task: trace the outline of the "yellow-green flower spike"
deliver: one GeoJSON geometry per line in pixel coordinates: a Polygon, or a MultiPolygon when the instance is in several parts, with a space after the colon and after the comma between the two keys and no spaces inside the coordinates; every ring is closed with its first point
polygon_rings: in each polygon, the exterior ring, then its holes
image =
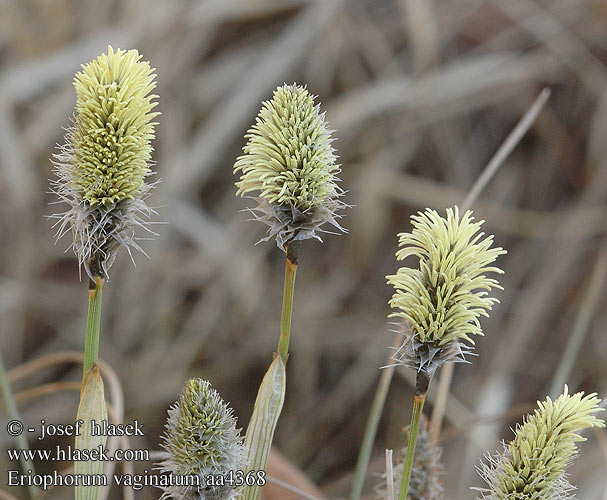
{"type": "Polygon", "coordinates": [[[465,341],[473,345],[472,335],[483,335],[479,318],[485,316],[497,299],[487,296],[491,288],[501,288],[495,279],[487,278],[485,274],[489,272],[502,273],[501,269],[490,265],[500,255],[506,253],[502,248],[491,248],[494,238],[479,231],[483,221],[473,222],[472,211],[467,211],[461,218],[457,207],[447,209],[446,219],[430,208],[411,217],[413,228],[412,232],[399,234],[399,249],[395,255],[399,261],[411,256],[418,258],[417,268],[401,267],[396,274],[387,277],[388,283],[394,286],[395,292],[389,303],[395,310],[390,316],[406,319],[407,340],[394,356],[398,362],[431,373],[445,361],[461,359],[470,348],[459,341],[465,341]]]}
{"type": "Polygon", "coordinates": [[[334,178],[339,170],[331,143],[331,136],[319,107],[314,105],[314,99],[305,88],[294,85],[284,85],[275,90],[272,100],[264,102],[255,124],[248,132],[246,136],[249,140],[244,149],[245,154],[237,159],[234,172],[242,171],[241,179],[236,184],[241,195],[251,191],[259,191],[261,196],[273,204],[290,204],[303,212],[322,204],[326,199],[335,197],[338,189],[334,178]]]}
{"type": "Polygon", "coordinates": [[[322,224],[328,222],[338,229],[343,230],[335,220],[335,210],[345,205],[337,199],[344,193],[337,183],[340,170],[336,162],[335,151],[331,145],[333,141],[324,116],[311,94],[304,87],[286,84],[275,89],[272,100],[264,102],[255,123],[246,134],[248,141],[243,150],[245,154],[238,158],[234,166],[234,173],[241,173],[240,180],[236,182],[237,194],[242,196],[251,192],[257,192],[259,205],[254,211],[256,217],[271,226],[266,240],[276,235],[278,246],[282,248],[289,241],[314,237],[320,239],[316,233],[322,224]]]}
{"type": "Polygon", "coordinates": [[[152,101],[156,96],[151,93],[155,87],[154,74],[149,62],[141,61],[142,56],[135,50],[114,50],[109,45],[107,54],[103,54],[83,67],[73,80],[77,95],[76,110],[76,121],[73,136],[73,149],[75,168],[73,174],[73,187],[82,193],[82,197],[92,207],[98,204],[110,206],[126,199],[132,200],[140,194],[145,178],[150,172],[149,164],[152,151],[151,141],[154,137],[154,117],[159,114],[151,111],[158,104],[152,101]]]}
{"type": "Polygon", "coordinates": [[[245,466],[245,452],[232,410],[222,399],[208,381],[192,377],[186,384],[176,404],[169,409],[163,447],[166,451],[164,459],[159,465],[160,471],[177,476],[196,476],[198,485],[172,485],[165,488],[161,499],[176,498],[187,500],[225,500],[233,498],[235,491],[234,483],[227,481],[223,484],[206,484],[210,476],[227,475],[232,472],[236,478],[236,472],[245,466]]]}
{"type": "Polygon", "coordinates": [[[136,50],[114,50],[110,45],[107,52],[84,66],[73,78],[77,97],[74,125],[68,129],[65,143],[54,157],[55,170],[58,178],[54,183],[54,191],[71,207],[68,211],[54,216],[58,221],[58,238],[70,230],[75,238],[72,245],[80,264],[91,278],[107,276],[119,246],[141,250],[135,239],[135,227],[145,227],[145,221],[153,213],[144,202],[152,185],[146,183],[146,179],[151,173],[150,167],[154,134],[156,97],[152,92],[156,85],[154,71],[136,50]]]}
{"type": "Polygon", "coordinates": [[[581,392],[570,396],[566,385],[563,393],[553,402],[549,397],[543,402],[538,402],[538,406],[533,415],[528,415],[521,426],[517,426],[515,439],[505,446],[503,454],[488,458],[490,464],[484,464],[480,470],[481,475],[488,485],[488,488],[476,488],[481,492],[483,500],[556,500],[572,498],[569,493],[574,489],[566,479],[565,470],[577,453],[576,442],[586,440],[578,434],[584,429],[594,427],[604,427],[604,421],[593,415],[604,410],[598,406],[601,402],[594,393],[586,396],[581,392]]]}

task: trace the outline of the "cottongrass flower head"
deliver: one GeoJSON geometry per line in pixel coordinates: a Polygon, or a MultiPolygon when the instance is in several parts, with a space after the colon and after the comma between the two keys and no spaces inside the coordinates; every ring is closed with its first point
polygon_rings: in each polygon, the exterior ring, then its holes
{"type": "Polygon", "coordinates": [[[387,277],[388,283],[394,286],[395,292],[388,304],[396,310],[389,316],[401,318],[405,321],[404,329],[405,341],[395,354],[393,359],[399,364],[406,365],[426,374],[430,378],[436,369],[447,361],[462,361],[472,347],[461,342],[475,343],[470,336],[482,334],[479,318],[487,313],[498,300],[488,295],[492,288],[501,288],[495,279],[486,277],[486,272],[503,273],[501,269],[491,265],[499,255],[506,253],[502,248],[491,248],[493,236],[484,237],[484,232],[479,232],[483,221],[475,222],[469,210],[461,218],[457,207],[447,209],[446,219],[429,208],[411,217],[413,228],[412,232],[399,234],[399,248],[395,256],[401,261],[411,256],[418,258],[418,268],[402,267],[395,274],[387,277]]]}
{"type": "Polygon", "coordinates": [[[241,173],[240,181],[235,182],[240,196],[252,192],[258,192],[257,207],[251,210],[255,218],[269,225],[268,235],[262,242],[275,237],[278,246],[284,250],[288,242],[314,238],[320,239],[318,232],[330,232],[320,228],[327,222],[339,231],[345,231],[336,220],[339,216],[335,211],[346,206],[339,198],[345,193],[338,185],[338,175],[340,171],[334,148],[330,145],[334,141],[319,105],[314,105],[314,98],[304,87],[286,84],[275,89],[272,100],[264,102],[254,124],[245,135],[248,141],[243,150],[245,154],[238,158],[234,166],[234,173],[241,173]]]}
{"type": "Polygon", "coordinates": [[[73,126],[68,128],[65,143],[53,157],[57,178],[53,183],[53,190],[70,208],[65,212],[51,217],[58,219],[57,238],[69,231],[73,236],[72,247],[78,259],[79,265],[84,267],[90,278],[107,277],[119,246],[124,246],[131,254],[131,247],[143,252],[136,240],[135,228],[148,229],[145,224],[153,212],[144,202],[152,186],[146,182],[151,170],[152,140],[154,136],[154,119],[159,113],[152,111],[157,104],[154,100],[157,96],[151,93],[156,86],[154,70],[136,50],[115,50],[109,45],[107,52],[84,66],[73,78],[77,99],[73,126]]]}
{"type": "Polygon", "coordinates": [[[245,451],[232,409],[222,399],[209,382],[198,378],[192,378],[187,383],[176,404],[169,409],[163,446],[166,451],[165,458],[159,465],[160,471],[177,476],[197,476],[199,486],[183,485],[173,485],[166,487],[161,499],[174,498],[184,500],[225,500],[233,498],[236,493],[235,488],[228,482],[224,485],[210,485],[205,481],[211,476],[226,475],[233,471],[233,479],[237,479],[236,470],[242,470],[245,464],[245,451]]]}
{"type": "Polygon", "coordinates": [[[575,498],[571,492],[575,489],[567,480],[565,470],[577,453],[576,442],[586,440],[577,433],[586,428],[605,426],[604,422],[593,415],[604,409],[599,407],[600,402],[595,393],[584,396],[583,391],[570,396],[566,385],[563,393],[554,402],[549,397],[543,402],[538,402],[538,406],[533,415],[528,415],[522,425],[517,426],[514,440],[504,446],[504,452],[493,457],[487,456],[488,464],[482,464],[479,471],[489,488],[474,488],[480,491],[484,500],[562,500],[575,498]]]}

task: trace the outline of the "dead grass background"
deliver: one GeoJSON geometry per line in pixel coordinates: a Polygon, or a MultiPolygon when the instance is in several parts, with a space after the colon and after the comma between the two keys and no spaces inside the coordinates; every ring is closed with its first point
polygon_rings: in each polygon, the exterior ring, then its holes
{"type": "MultiPolygon", "coordinates": [[[[390,291],[383,276],[395,270],[396,233],[407,229],[410,214],[427,206],[440,209],[461,201],[488,160],[545,85],[553,94],[535,124],[473,207],[508,253],[500,262],[506,272],[501,302],[485,325],[473,364],[456,367],[443,436],[447,499],[474,498],[468,487],[481,484],[474,468],[484,451],[495,450],[524,411],[546,393],[576,321],[585,335],[568,380],[570,387],[607,395],[607,350],[605,292],[600,285],[585,293],[594,274],[604,272],[607,224],[607,4],[601,0],[499,0],[204,1],[0,0],[0,347],[9,368],[53,352],[82,349],[87,295],[66,239],[55,246],[50,225],[43,217],[54,210],[48,190],[53,147],[61,141],[75,102],[71,79],[77,69],[107,47],[136,48],[157,68],[161,115],[155,143],[159,187],[151,199],[168,225],[158,226],[160,237],[144,246],[151,258],[138,256],[135,270],[124,251],[118,258],[105,291],[100,354],[117,371],[124,390],[126,422],[136,418],[145,424],[146,439],[132,442],[133,447],[157,449],[167,408],[190,375],[207,378],[231,403],[245,428],[259,382],[276,346],[284,257],[271,243],[254,246],[265,228],[246,219],[247,200],[236,199],[232,166],[244,143],[243,134],[274,87],[285,82],[305,83],[319,98],[335,133],[349,209],[344,223],[350,234],[304,245],[296,291],[287,398],[274,443],[331,498],[345,497],[377,378],[392,339],[386,321],[390,291]]],[[[409,420],[412,389],[406,371],[394,379],[379,431],[372,470],[382,469],[384,449],[402,446],[401,428],[409,420]]],[[[605,431],[584,443],[571,477],[583,500],[606,499],[605,431]]],[[[78,393],[55,392],[20,405],[26,423],[73,421],[78,393]]],[[[46,382],[78,380],[80,367],[62,364],[15,384],[18,391],[46,382]]],[[[136,498],[158,498],[158,491],[145,489],[136,498]]],[[[1,453],[0,469],[17,468],[1,453]]],[[[8,435],[0,431],[1,448],[9,447],[8,435]]],[[[11,488],[12,495],[25,499],[25,492],[11,488]]],[[[116,489],[109,498],[123,498],[116,489]]],[[[138,472],[151,465],[137,463],[138,472]]]]}

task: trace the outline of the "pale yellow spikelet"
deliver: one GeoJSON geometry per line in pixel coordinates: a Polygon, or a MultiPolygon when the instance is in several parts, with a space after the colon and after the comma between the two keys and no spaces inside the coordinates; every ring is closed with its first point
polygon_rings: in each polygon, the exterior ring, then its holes
{"type": "Polygon", "coordinates": [[[155,86],[154,73],[148,62],[141,61],[142,56],[135,50],[114,50],[109,45],[107,54],[103,54],[83,67],[73,80],[77,95],[76,110],[76,121],[72,143],[74,158],[73,184],[82,194],[82,198],[93,207],[98,204],[110,206],[126,199],[133,199],[140,194],[145,178],[150,172],[149,164],[152,151],[151,141],[154,137],[154,117],[159,114],[151,111],[158,104],[152,101],[156,96],[151,93],[155,86]]]}
{"type": "Polygon", "coordinates": [[[327,222],[337,229],[344,231],[336,221],[336,210],[345,206],[338,198],[344,194],[339,186],[337,176],[340,171],[332,145],[333,139],[324,117],[314,99],[305,87],[284,84],[276,89],[271,100],[264,102],[254,124],[245,135],[248,141],[243,149],[244,154],[238,158],[234,166],[234,172],[242,174],[236,183],[238,196],[253,192],[258,193],[258,206],[251,210],[257,218],[270,226],[268,239],[275,236],[278,246],[283,249],[288,241],[317,238],[323,224],[327,222]]]}
{"type": "Polygon", "coordinates": [[[583,429],[594,427],[604,427],[604,421],[593,415],[603,410],[595,393],[584,396],[583,391],[570,396],[566,385],[563,392],[554,402],[549,396],[544,402],[538,402],[538,407],[532,415],[528,415],[521,426],[517,426],[515,439],[505,446],[503,454],[488,457],[489,463],[480,469],[480,473],[487,483],[489,488],[478,488],[484,500],[556,500],[573,498],[570,494],[574,488],[568,483],[565,473],[567,467],[578,452],[576,443],[585,440],[580,434],[583,429]]]}
{"type": "Polygon", "coordinates": [[[471,210],[460,217],[458,206],[446,210],[446,219],[430,208],[411,217],[413,228],[412,232],[399,234],[399,249],[395,255],[399,261],[412,257],[416,257],[418,265],[413,267],[401,267],[396,274],[387,277],[388,283],[394,286],[395,292],[389,303],[395,310],[390,316],[406,319],[406,340],[395,356],[396,360],[406,365],[432,372],[443,362],[461,358],[468,348],[461,341],[473,344],[472,335],[483,335],[479,318],[485,316],[497,299],[487,295],[494,288],[501,288],[495,279],[486,277],[486,273],[503,273],[501,269],[491,265],[499,255],[506,253],[501,247],[491,248],[494,238],[479,231],[483,221],[474,223],[471,210]]]}
{"type": "Polygon", "coordinates": [[[153,185],[145,181],[151,173],[150,165],[153,148],[151,142],[154,137],[154,119],[159,113],[152,111],[157,104],[154,100],[155,72],[136,50],[115,50],[109,45],[107,53],[82,66],[82,70],[75,75],[76,105],[74,125],[68,129],[65,143],[54,157],[55,171],[58,178],[53,183],[55,193],[71,207],[65,212],[51,217],[58,219],[58,238],[67,232],[73,233],[72,248],[91,279],[98,276],[106,277],[115,257],[117,248],[124,246],[130,252],[131,248],[143,251],[136,242],[135,231],[137,227],[148,230],[145,222],[154,212],[146,206],[145,199],[153,185]]]}

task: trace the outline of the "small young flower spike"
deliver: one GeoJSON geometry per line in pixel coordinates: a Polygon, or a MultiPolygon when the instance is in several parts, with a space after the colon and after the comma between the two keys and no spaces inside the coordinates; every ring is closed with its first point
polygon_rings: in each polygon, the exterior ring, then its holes
{"type": "Polygon", "coordinates": [[[563,393],[553,402],[549,397],[543,402],[538,402],[538,406],[533,415],[528,415],[521,426],[517,426],[514,440],[504,446],[504,452],[493,457],[488,456],[489,464],[482,464],[479,471],[489,488],[476,488],[480,492],[483,500],[563,500],[575,498],[571,493],[575,489],[567,480],[565,470],[577,453],[576,442],[586,440],[577,433],[586,428],[597,427],[604,427],[604,421],[593,415],[604,410],[598,406],[601,402],[594,393],[586,396],[581,392],[570,396],[566,385],[563,393]]]}
{"type": "Polygon", "coordinates": [[[485,276],[487,272],[504,273],[500,268],[490,266],[498,256],[507,253],[501,248],[490,248],[494,239],[479,231],[483,221],[473,222],[472,212],[468,211],[460,218],[458,207],[447,209],[446,219],[430,208],[411,217],[413,226],[412,232],[399,234],[399,249],[396,254],[398,261],[413,255],[419,259],[418,268],[401,267],[396,274],[387,277],[388,283],[394,286],[395,292],[389,303],[396,311],[389,316],[403,318],[407,322],[404,342],[393,357],[397,363],[411,367],[431,377],[435,370],[447,361],[461,361],[471,347],[460,342],[464,341],[473,344],[472,335],[482,335],[479,316],[488,316],[487,311],[499,300],[486,296],[492,288],[501,288],[496,280],[485,276]]]}
{"type": "Polygon", "coordinates": [[[243,469],[245,462],[245,452],[232,410],[212,387],[208,381],[192,377],[187,383],[177,403],[169,409],[163,447],[166,451],[164,460],[159,464],[159,470],[177,476],[193,475],[198,477],[199,486],[172,485],[165,489],[161,499],[174,498],[184,500],[227,500],[233,498],[236,490],[228,481],[223,485],[213,485],[205,483],[209,476],[227,475],[243,469]]]}
{"type": "Polygon", "coordinates": [[[250,192],[259,192],[257,207],[251,210],[255,218],[271,226],[263,242],[275,237],[278,247],[285,251],[287,242],[315,238],[321,240],[317,232],[329,232],[320,228],[327,222],[339,231],[345,231],[336,220],[340,216],[334,212],[346,206],[339,199],[344,193],[337,183],[340,170],[336,162],[335,149],[330,145],[334,140],[319,106],[314,104],[314,98],[304,87],[286,84],[275,89],[272,100],[264,102],[256,120],[245,136],[248,140],[243,155],[238,158],[234,166],[234,173],[241,172],[241,178],[236,184],[240,196],[250,192]]]}
{"type": "Polygon", "coordinates": [[[72,247],[80,264],[91,278],[106,277],[115,258],[118,247],[123,246],[130,252],[131,247],[143,252],[135,239],[135,229],[139,227],[147,230],[146,221],[153,212],[144,201],[153,185],[145,182],[150,173],[152,148],[151,141],[154,137],[154,119],[159,113],[151,111],[158,105],[153,101],[157,96],[151,93],[156,86],[154,71],[136,50],[115,50],[108,45],[108,51],[89,63],[82,66],[82,70],[75,75],[74,84],[77,96],[74,125],[67,130],[66,142],[54,157],[55,171],[58,177],[53,183],[53,191],[71,207],[66,212],[51,217],[58,219],[58,238],[70,230],[73,235],[72,247]]]}
{"type": "MultiPolygon", "coordinates": [[[[427,418],[421,418],[420,426],[408,494],[408,500],[444,500],[444,489],[440,478],[445,472],[441,462],[442,449],[431,439],[427,418]]],[[[394,484],[399,484],[402,478],[404,465],[403,461],[405,449],[399,462],[394,467],[393,474],[394,484]]],[[[380,485],[376,488],[376,492],[380,498],[385,499],[387,495],[386,488],[386,476],[384,472],[380,485]]]]}

